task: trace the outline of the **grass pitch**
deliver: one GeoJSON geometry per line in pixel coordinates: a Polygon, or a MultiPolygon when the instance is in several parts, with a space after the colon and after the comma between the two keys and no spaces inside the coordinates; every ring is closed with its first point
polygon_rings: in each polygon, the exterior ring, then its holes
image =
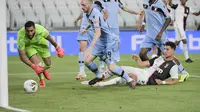
{"type": "MultiPolygon", "coordinates": [[[[75,76],[76,76],[79,69],[77,64],[78,60],[78,56],[65,56],[62,60],[54,56],[52,59],[52,68],[50,69],[50,73],[52,77],[52,80],[46,82],[46,88],[41,88],[34,94],[26,94],[23,89],[23,84],[26,80],[31,79],[38,81],[37,77],[34,73],[32,69],[28,68],[25,64],[21,63],[18,57],[8,57],[9,84],[9,104],[14,107],[29,110],[33,112],[132,112],[196,112],[200,112],[200,91],[199,87],[200,83],[200,78],[196,78],[192,77],[186,82],[176,85],[168,86],[164,85],[160,86],[139,86],[134,90],[129,90],[127,85],[103,87],[92,87],[80,84],[80,81],[75,80],[75,76]]],[[[194,63],[190,64],[185,63],[184,60],[183,55],[177,55],[177,56],[183,64],[186,70],[193,76],[200,76],[200,71],[199,67],[200,59],[200,54],[195,54],[190,57],[194,59],[194,63]]],[[[121,62],[117,65],[125,65],[136,66],[135,62],[131,60],[131,55],[121,55],[121,62]]],[[[86,68],[86,72],[88,76],[85,80],[88,80],[96,76],[90,72],[86,68]]],[[[13,112],[2,108],[0,108],[0,112],[13,112]]]]}

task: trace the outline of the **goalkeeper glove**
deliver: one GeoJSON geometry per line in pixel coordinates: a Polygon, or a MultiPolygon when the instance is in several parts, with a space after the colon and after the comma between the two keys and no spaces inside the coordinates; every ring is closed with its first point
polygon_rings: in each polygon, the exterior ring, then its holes
{"type": "Polygon", "coordinates": [[[56,52],[57,56],[61,58],[64,57],[64,50],[59,46],[56,47],[56,52]]]}
{"type": "Polygon", "coordinates": [[[41,74],[44,70],[44,68],[43,67],[38,65],[32,64],[31,67],[35,72],[37,75],[41,74]]]}

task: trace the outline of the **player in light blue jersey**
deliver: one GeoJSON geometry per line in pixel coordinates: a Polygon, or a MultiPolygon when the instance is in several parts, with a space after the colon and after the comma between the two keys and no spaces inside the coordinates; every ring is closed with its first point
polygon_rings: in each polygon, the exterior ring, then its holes
{"type": "MultiPolygon", "coordinates": [[[[112,33],[114,33],[114,34],[118,36],[116,37],[120,37],[120,33],[119,28],[118,21],[117,17],[118,19],[118,14],[119,8],[126,12],[130,13],[131,14],[135,14],[137,15],[141,13],[139,12],[137,12],[127,8],[127,7],[124,6],[120,0],[98,0],[101,1],[103,3],[104,1],[104,6],[108,12],[108,20],[107,18],[108,25],[112,33]]],[[[120,42],[120,38],[116,38],[117,41],[119,41],[118,44],[119,42],[118,50],[114,53],[114,57],[116,62],[120,61],[120,54],[119,50],[120,42]]],[[[102,68],[103,70],[104,67],[102,63],[100,64],[100,68],[102,68]]],[[[101,60],[100,62],[102,62],[101,60]]]]}
{"type": "Polygon", "coordinates": [[[167,36],[166,29],[170,23],[171,22],[171,18],[166,6],[165,5],[161,0],[143,0],[143,5],[145,13],[145,17],[147,29],[146,36],[143,42],[140,47],[140,53],[139,53],[141,60],[146,61],[144,60],[148,60],[148,58],[147,54],[155,45],[159,47],[163,52],[164,50],[164,45],[167,41],[167,36]]]}
{"type": "Polygon", "coordinates": [[[94,32],[94,36],[92,41],[91,41],[90,45],[86,50],[85,52],[86,56],[85,60],[85,64],[88,68],[90,70],[97,75],[96,76],[96,77],[90,81],[89,80],[89,85],[92,85],[99,81],[100,81],[104,78],[103,77],[102,73],[100,73],[97,66],[93,61],[96,57],[100,57],[107,65],[109,70],[115,74],[124,78],[130,84],[129,87],[133,89],[134,89],[136,84],[135,80],[131,79],[119,66],[115,65],[113,57],[113,53],[116,47],[115,46],[117,41],[115,41],[115,35],[111,33],[107,24],[103,18],[102,14],[96,9],[94,8],[92,8],[92,0],[81,0],[80,4],[83,11],[86,15],[90,25],[94,32]]]}
{"type": "MultiPolygon", "coordinates": [[[[85,50],[88,44],[92,40],[93,36],[93,32],[91,28],[87,28],[87,27],[89,24],[85,13],[81,13],[78,18],[74,21],[75,25],[76,25],[79,20],[82,19],[82,21],[79,33],[77,39],[79,43],[80,48],[79,51],[80,51],[79,54],[79,62],[80,70],[77,76],[76,77],[77,81],[78,80],[82,78],[86,77],[86,75],[84,69],[84,53],[83,53],[85,50]],[[83,33],[84,31],[84,29],[88,29],[87,32],[83,33]]],[[[107,12],[103,10],[105,9],[104,8],[102,4],[100,4],[102,3],[98,1],[94,1],[93,6],[92,4],[93,8],[97,8],[98,10],[103,12],[104,14],[104,18],[107,18],[107,12]]]]}

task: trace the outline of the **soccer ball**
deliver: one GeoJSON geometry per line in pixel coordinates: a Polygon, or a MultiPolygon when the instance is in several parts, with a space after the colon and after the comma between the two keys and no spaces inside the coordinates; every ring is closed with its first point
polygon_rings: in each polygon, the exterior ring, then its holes
{"type": "Polygon", "coordinates": [[[29,94],[34,93],[37,91],[38,87],[38,85],[36,81],[32,80],[28,80],[24,82],[24,88],[25,92],[29,94]]]}

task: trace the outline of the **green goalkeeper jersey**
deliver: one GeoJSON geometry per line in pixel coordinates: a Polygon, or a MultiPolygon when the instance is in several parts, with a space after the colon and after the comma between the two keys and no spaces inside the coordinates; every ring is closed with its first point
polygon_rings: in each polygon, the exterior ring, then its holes
{"type": "Polygon", "coordinates": [[[18,31],[17,44],[19,50],[23,50],[27,47],[32,47],[30,46],[42,48],[43,47],[47,47],[48,45],[48,43],[46,39],[49,34],[49,31],[42,26],[38,24],[35,24],[35,34],[33,38],[32,39],[28,38],[28,36],[26,34],[25,27],[22,28],[18,31]]]}

